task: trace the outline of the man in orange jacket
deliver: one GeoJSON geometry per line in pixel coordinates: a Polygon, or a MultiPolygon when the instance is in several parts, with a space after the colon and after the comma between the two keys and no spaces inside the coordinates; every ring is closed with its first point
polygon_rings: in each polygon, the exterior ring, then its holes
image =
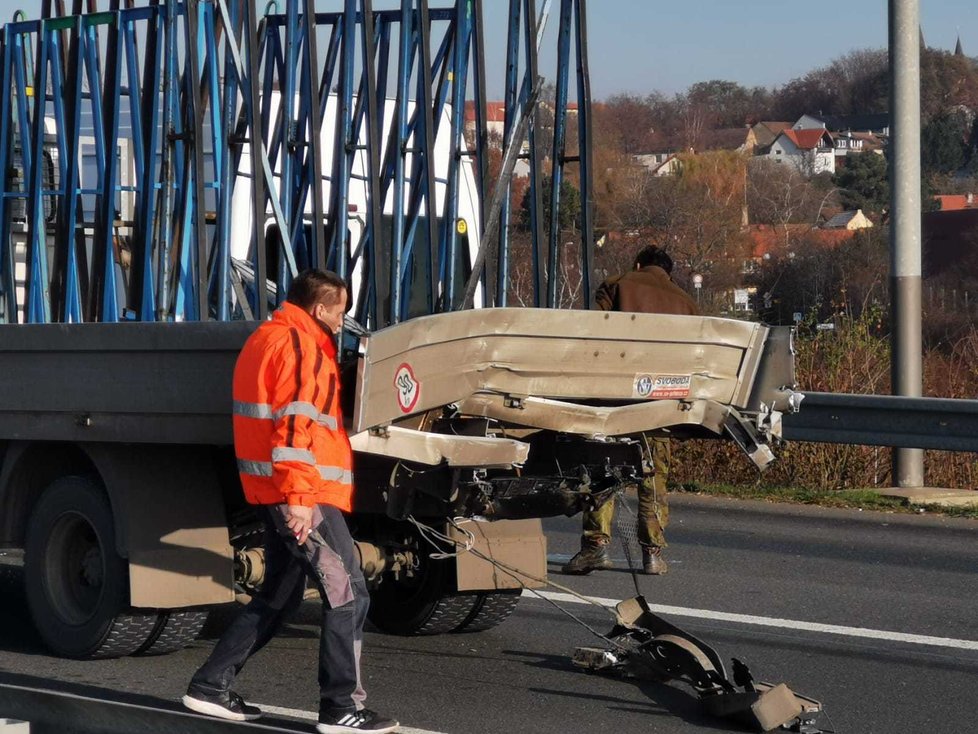
{"type": "Polygon", "coordinates": [[[222,636],[207,661],[194,676],[182,703],[192,710],[230,720],[256,720],[262,713],[230,689],[244,662],[270,640],[285,617],[302,602],[307,574],[313,580],[323,600],[319,669],[320,709],[317,731],[323,734],[396,731],[398,724],[362,706],[366,695],[360,683],[360,655],[369,597],[350,532],[342,513],[352,510],[352,451],[342,421],[335,335],[340,330],[349,299],[346,282],[331,272],[308,270],[296,277],[281,308],[247,340],[237,361],[233,379],[233,422],[236,459],[244,495],[264,523],[265,577],[260,590],[222,636]]]}

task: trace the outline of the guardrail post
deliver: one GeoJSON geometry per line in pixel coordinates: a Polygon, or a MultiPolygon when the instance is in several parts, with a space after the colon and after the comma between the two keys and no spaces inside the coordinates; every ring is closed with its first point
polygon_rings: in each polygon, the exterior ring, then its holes
{"type": "MultiPolygon", "coordinates": [[[[891,309],[893,324],[893,340],[891,362],[892,390],[895,395],[917,397],[922,396],[921,278],[920,122],[919,0],[889,0],[889,59],[891,98],[891,146],[890,169],[891,200],[891,309]]],[[[922,449],[894,449],[892,468],[894,484],[899,487],[922,487],[924,476],[922,449]]]]}

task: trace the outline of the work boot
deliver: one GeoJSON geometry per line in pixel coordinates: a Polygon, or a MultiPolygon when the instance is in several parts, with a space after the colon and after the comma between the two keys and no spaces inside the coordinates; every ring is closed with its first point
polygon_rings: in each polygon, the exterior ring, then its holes
{"type": "Polygon", "coordinates": [[[648,575],[665,575],[668,571],[668,566],[666,562],[662,557],[662,548],[657,546],[643,546],[642,550],[643,556],[643,572],[648,575]]]}
{"type": "Polygon", "coordinates": [[[594,570],[612,569],[613,565],[607,554],[608,540],[598,541],[589,540],[582,543],[582,549],[561,568],[562,573],[572,575],[585,575],[594,570]]]}

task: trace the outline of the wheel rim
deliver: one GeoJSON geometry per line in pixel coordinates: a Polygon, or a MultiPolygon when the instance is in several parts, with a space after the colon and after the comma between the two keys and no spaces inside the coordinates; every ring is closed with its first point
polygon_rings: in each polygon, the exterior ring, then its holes
{"type": "Polygon", "coordinates": [[[45,555],[45,585],[51,607],[60,618],[68,624],[75,626],[81,625],[93,618],[98,610],[104,589],[105,567],[105,556],[101,541],[96,530],[85,516],[75,512],[66,512],[59,517],[52,527],[45,555]]]}

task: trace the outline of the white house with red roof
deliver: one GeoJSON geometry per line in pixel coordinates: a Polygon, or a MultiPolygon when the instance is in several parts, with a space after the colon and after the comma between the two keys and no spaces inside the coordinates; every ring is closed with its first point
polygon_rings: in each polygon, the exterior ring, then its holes
{"type": "MultiPolygon", "coordinates": [[[[503,137],[505,128],[505,102],[499,101],[487,101],[486,106],[486,124],[487,132],[491,135],[498,135],[500,141],[503,137]]],[[[473,133],[475,129],[476,119],[475,102],[470,100],[465,102],[464,119],[465,129],[467,133],[473,133]]]]}
{"type": "Polygon", "coordinates": [[[785,129],[780,133],[772,144],[767,156],[769,159],[794,166],[806,176],[813,176],[824,172],[835,173],[835,146],[833,137],[824,127],[814,129],[785,129]]]}
{"type": "MultiPolygon", "coordinates": [[[[490,144],[499,148],[503,148],[504,140],[506,110],[504,101],[486,101],[486,126],[487,132],[491,137],[490,144]]],[[[464,130],[466,135],[470,136],[474,135],[476,124],[476,110],[474,100],[465,102],[464,117],[464,130]]],[[[514,168],[514,177],[519,178],[529,176],[530,169],[527,160],[518,159],[514,168]]],[[[528,152],[528,142],[524,139],[522,153],[528,152]]]]}

